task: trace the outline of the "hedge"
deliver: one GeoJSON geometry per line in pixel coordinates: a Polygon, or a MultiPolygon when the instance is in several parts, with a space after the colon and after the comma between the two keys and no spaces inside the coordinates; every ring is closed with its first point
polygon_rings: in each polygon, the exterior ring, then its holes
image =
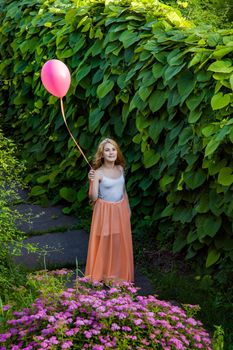
{"type": "Polygon", "coordinates": [[[63,123],[57,99],[46,92],[41,83],[40,74],[42,66],[48,59],[57,58],[63,61],[72,73],[72,84],[64,102],[69,126],[90,160],[100,139],[107,136],[113,137],[119,142],[127,161],[127,187],[136,223],[148,221],[160,240],[167,238],[173,241],[173,253],[185,251],[187,259],[204,253],[207,268],[222,259],[233,259],[232,219],[233,215],[232,186],[233,182],[232,159],[233,127],[232,109],[233,67],[232,61],[233,45],[233,30],[210,31],[191,25],[177,11],[157,1],[145,2],[116,1],[110,2],[88,0],[84,1],[23,0],[19,2],[4,0],[2,4],[0,26],[0,47],[1,57],[0,70],[2,87],[0,92],[3,127],[12,134],[21,146],[22,157],[27,159],[29,172],[27,179],[32,183],[31,194],[45,203],[52,195],[54,203],[62,199],[67,201],[66,213],[87,206],[87,166],[68,135],[63,123]]]}

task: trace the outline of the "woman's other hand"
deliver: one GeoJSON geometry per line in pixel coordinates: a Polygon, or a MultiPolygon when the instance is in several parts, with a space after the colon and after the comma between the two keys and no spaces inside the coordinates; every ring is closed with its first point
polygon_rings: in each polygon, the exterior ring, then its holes
{"type": "Polygon", "coordinates": [[[93,181],[95,177],[95,170],[93,169],[91,169],[88,174],[88,179],[91,181],[93,181]]]}

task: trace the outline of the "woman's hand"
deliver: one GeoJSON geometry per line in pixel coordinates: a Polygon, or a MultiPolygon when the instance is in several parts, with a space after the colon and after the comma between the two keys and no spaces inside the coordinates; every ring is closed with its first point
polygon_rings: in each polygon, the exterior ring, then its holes
{"type": "Polygon", "coordinates": [[[93,169],[91,169],[88,174],[88,179],[91,181],[93,181],[95,177],[95,170],[93,169]]]}

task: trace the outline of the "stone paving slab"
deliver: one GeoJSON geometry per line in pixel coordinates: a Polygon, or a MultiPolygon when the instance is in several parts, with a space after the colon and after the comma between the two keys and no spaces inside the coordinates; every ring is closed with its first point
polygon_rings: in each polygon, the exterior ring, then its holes
{"type": "Polygon", "coordinates": [[[44,267],[44,258],[48,269],[55,268],[65,267],[69,266],[74,267],[76,264],[76,259],[80,265],[84,265],[86,261],[87,250],[88,244],[89,236],[86,231],[82,230],[75,230],[73,231],[59,232],[33,236],[26,239],[24,241],[25,244],[29,243],[37,246],[41,251],[34,253],[28,253],[24,248],[21,256],[16,257],[15,260],[18,264],[22,264],[26,268],[30,270],[43,269],[44,267]]]}
{"type": "Polygon", "coordinates": [[[62,206],[42,207],[38,205],[32,204],[19,204],[14,206],[14,207],[19,213],[23,215],[26,222],[22,222],[18,224],[18,228],[22,231],[26,233],[35,232],[46,232],[55,231],[55,230],[59,231],[59,228],[63,228],[66,230],[76,226],[78,224],[78,220],[76,217],[63,214],[62,210],[63,208],[62,206]]]}

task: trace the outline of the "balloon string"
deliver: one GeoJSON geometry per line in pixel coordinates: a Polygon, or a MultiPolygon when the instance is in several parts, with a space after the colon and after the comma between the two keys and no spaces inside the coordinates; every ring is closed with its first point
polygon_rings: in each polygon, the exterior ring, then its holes
{"type": "Polygon", "coordinates": [[[90,167],[91,168],[92,168],[84,153],[81,148],[76,141],[71,132],[69,128],[65,117],[64,108],[63,102],[62,98],[60,98],[61,106],[61,110],[64,121],[65,124],[69,133],[75,144],[84,158],[87,163],[90,167]]]}

